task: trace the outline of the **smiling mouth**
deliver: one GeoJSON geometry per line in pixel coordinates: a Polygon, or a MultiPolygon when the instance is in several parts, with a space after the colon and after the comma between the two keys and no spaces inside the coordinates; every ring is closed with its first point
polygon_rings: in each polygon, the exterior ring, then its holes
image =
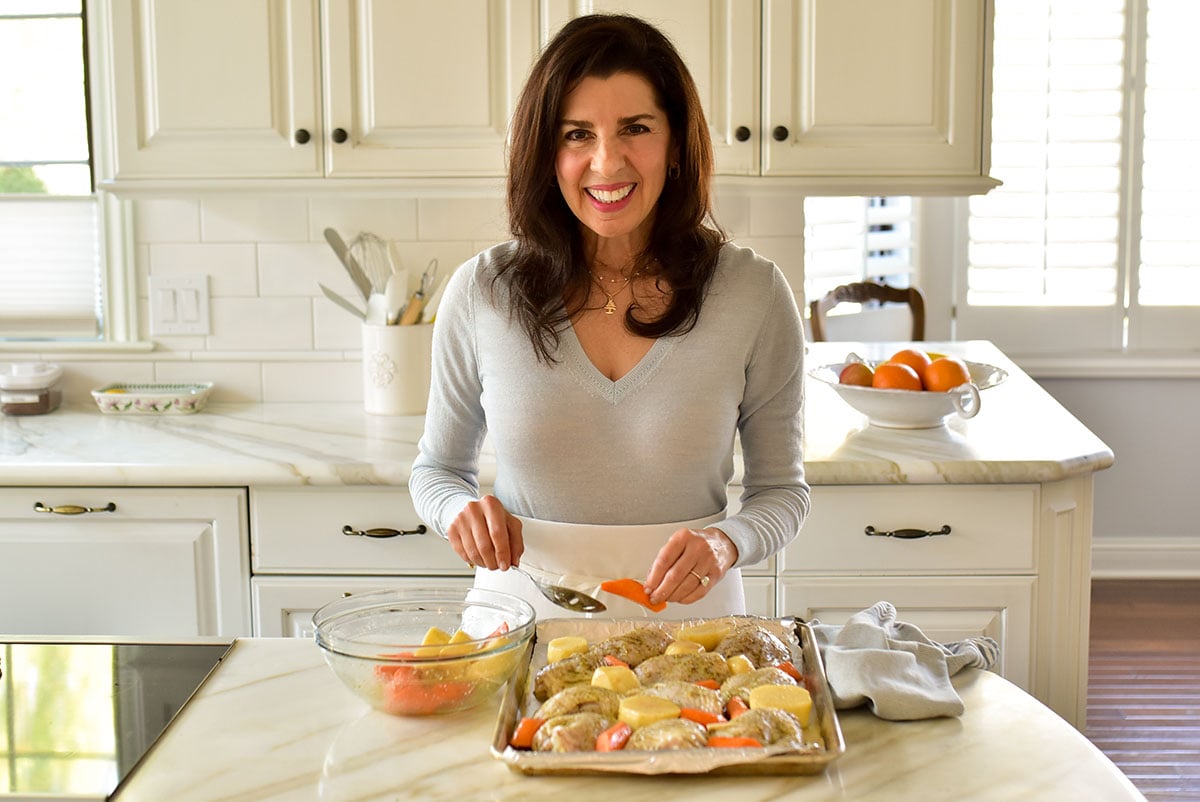
{"type": "Polygon", "coordinates": [[[595,188],[586,188],[585,191],[590,197],[600,203],[609,204],[615,204],[625,199],[634,189],[637,184],[629,184],[615,190],[606,190],[595,188]]]}

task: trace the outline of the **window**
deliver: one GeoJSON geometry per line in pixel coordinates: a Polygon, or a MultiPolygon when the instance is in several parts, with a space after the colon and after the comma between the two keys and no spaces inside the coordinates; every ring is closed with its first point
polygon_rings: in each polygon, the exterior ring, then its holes
{"type": "Polygon", "coordinates": [[[97,340],[103,335],[103,303],[101,202],[94,191],[89,137],[85,48],[85,22],[82,0],[0,0],[0,243],[0,340],[97,340]]]}
{"type": "Polygon", "coordinates": [[[996,0],[991,173],[1005,183],[987,195],[968,199],[958,228],[961,271],[957,271],[955,333],[959,339],[986,338],[1022,354],[1055,351],[1131,352],[1195,347],[1200,337],[1200,207],[1195,190],[1200,170],[1200,53],[1193,36],[1200,25],[1200,5],[1191,0],[996,0]]]}
{"type": "MultiPolygon", "coordinates": [[[[805,298],[811,301],[846,283],[868,280],[875,280],[897,287],[920,285],[916,272],[916,204],[912,197],[811,197],[804,200],[805,298]]],[[[834,311],[834,315],[856,312],[855,304],[842,304],[834,311]]],[[[882,331],[891,329],[889,311],[884,317],[882,331]]]]}

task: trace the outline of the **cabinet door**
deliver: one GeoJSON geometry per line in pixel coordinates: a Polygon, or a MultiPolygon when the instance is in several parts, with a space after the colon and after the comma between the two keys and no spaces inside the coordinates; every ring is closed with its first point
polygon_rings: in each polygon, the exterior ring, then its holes
{"type": "Polygon", "coordinates": [[[317,19],[317,0],[271,0],[249,3],[239,0],[209,0],[183,3],[172,0],[113,0],[109,20],[113,59],[113,95],[116,135],[116,178],[155,178],[319,176],[321,172],[317,19]]]}
{"type": "Polygon", "coordinates": [[[547,2],[547,29],[552,36],[567,20],[585,13],[631,13],[655,24],[670,38],[683,57],[696,84],[706,116],[714,150],[717,172],[729,175],[757,175],[759,171],[759,40],[759,3],[735,0],[594,0],[582,11],[579,4],[566,0],[547,2]]]}
{"type": "Polygon", "coordinates": [[[902,3],[884,3],[873,0],[764,0],[764,95],[763,126],[767,133],[763,174],[771,175],[846,176],[980,176],[984,169],[983,158],[986,27],[990,5],[979,0],[908,0],[902,3]]]}
{"type": "Polygon", "coordinates": [[[343,597],[370,590],[411,587],[435,587],[454,590],[470,588],[472,579],[372,577],[255,577],[252,584],[254,635],[261,637],[289,637],[310,638],[314,637],[313,614],[322,606],[343,597]]]}
{"type": "Polygon", "coordinates": [[[242,636],[250,633],[248,546],[245,491],[238,489],[191,490],[172,489],[11,488],[0,490],[0,632],[26,634],[179,637],[202,635],[242,636]],[[62,510],[69,505],[104,511],[71,515],[35,511],[35,505],[62,510]]]}
{"type": "Polygon", "coordinates": [[[825,624],[842,624],[852,615],[882,600],[890,601],[896,608],[898,619],[918,626],[926,636],[937,642],[948,643],[971,636],[986,635],[995,639],[1001,648],[998,663],[993,670],[1032,693],[1033,625],[1033,605],[1036,581],[1033,577],[786,577],[781,580],[780,615],[793,615],[810,621],[816,619],[825,624]]]}
{"type": "Polygon", "coordinates": [[[537,14],[534,0],[328,0],[326,19],[326,114],[331,136],[326,142],[330,176],[504,176],[507,126],[537,48],[537,14]]]}

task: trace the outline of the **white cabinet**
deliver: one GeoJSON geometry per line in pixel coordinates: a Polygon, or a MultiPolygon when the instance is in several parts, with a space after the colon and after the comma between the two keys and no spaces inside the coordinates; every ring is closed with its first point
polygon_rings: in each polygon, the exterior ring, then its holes
{"type": "Polygon", "coordinates": [[[1086,710],[1087,628],[1092,482],[1091,475],[1038,484],[813,486],[811,513],[801,533],[780,555],[779,612],[834,624],[879,601],[893,602],[902,620],[917,624],[931,639],[946,642],[981,633],[996,638],[1002,649],[997,671],[1037,697],[1069,721],[1082,725],[1086,710]]]}
{"type": "MultiPolygon", "coordinates": [[[[719,175],[797,177],[808,194],[984,192],[998,183],[988,177],[990,140],[989,106],[992,3],[988,0],[909,0],[903,3],[882,3],[875,0],[636,0],[595,0],[587,9],[634,13],[659,25],[679,48],[696,81],[712,135],[719,175]]],[[[560,0],[548,3],[551,32],[582,11],[576,3],[560,0]]]]}
{"type": "Polygon", "coordinates": [[[181,637],[188,636],[241,636],[250,634],[248,543],[244,489],[30,487],[0,489],[0,632],[13,634],[181,637]]]}
{"type": "Polygon", "coordinates": [[[420,586],[470,587],[474,575],[443,539],[428,531],[417,517],[407,490],[402,487],[302,488],[252,488],[250,494],[253,581],[252,585],[254,633],[261,636],[312,636],[311,615],[317,608],[346,594],[385,587],[420,586]]]}
{"type": "Polygon", "coordinates": [[[107,21],[112,62],[113,123],[116,129],[115,178],[118,182],[139,179],[498,176],[504,173],[503,147],[508,119],[537,44],[535,0],[270,0],[252,3],[235,0],[181,3],[170,0],[112,0],[107,21]]]}

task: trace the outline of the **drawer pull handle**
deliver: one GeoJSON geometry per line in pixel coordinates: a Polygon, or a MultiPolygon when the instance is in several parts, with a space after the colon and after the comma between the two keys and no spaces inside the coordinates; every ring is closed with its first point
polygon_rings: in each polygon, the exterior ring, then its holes
{"type": "Polygon", "coordinates": [[[900,529],[889,531],[878,531],[873,526],[867,525],[864,531],[867,536],[890,537],[902,539],[916,539],[934,536],[947,535],[951,533],[951,529],[950,525],[943,525],[940,530],[900,529]]]}
{"type": "Polygon", "coordinates": [[[41,501],[34,503],[33,508],[35,512],[65,515],[78,515],[88,513],[113,512],[117,509],[114,502],[110,502],[103,507],[97,508],[74,505],[65,505],[54,507],[45,506],[41,501]]]}
{"type": "Polygon", "coordinates": [[[342,534],[346,536],[363,536],[373,538],[388,538],[405,535],[417,535],[426,533],[427,529],[424,524],[420,524],[416,529],[408,530],[400,530],[389,528],[375,528],[364,530],[357,530],[347,523],[342,530],[342,534]]]}

